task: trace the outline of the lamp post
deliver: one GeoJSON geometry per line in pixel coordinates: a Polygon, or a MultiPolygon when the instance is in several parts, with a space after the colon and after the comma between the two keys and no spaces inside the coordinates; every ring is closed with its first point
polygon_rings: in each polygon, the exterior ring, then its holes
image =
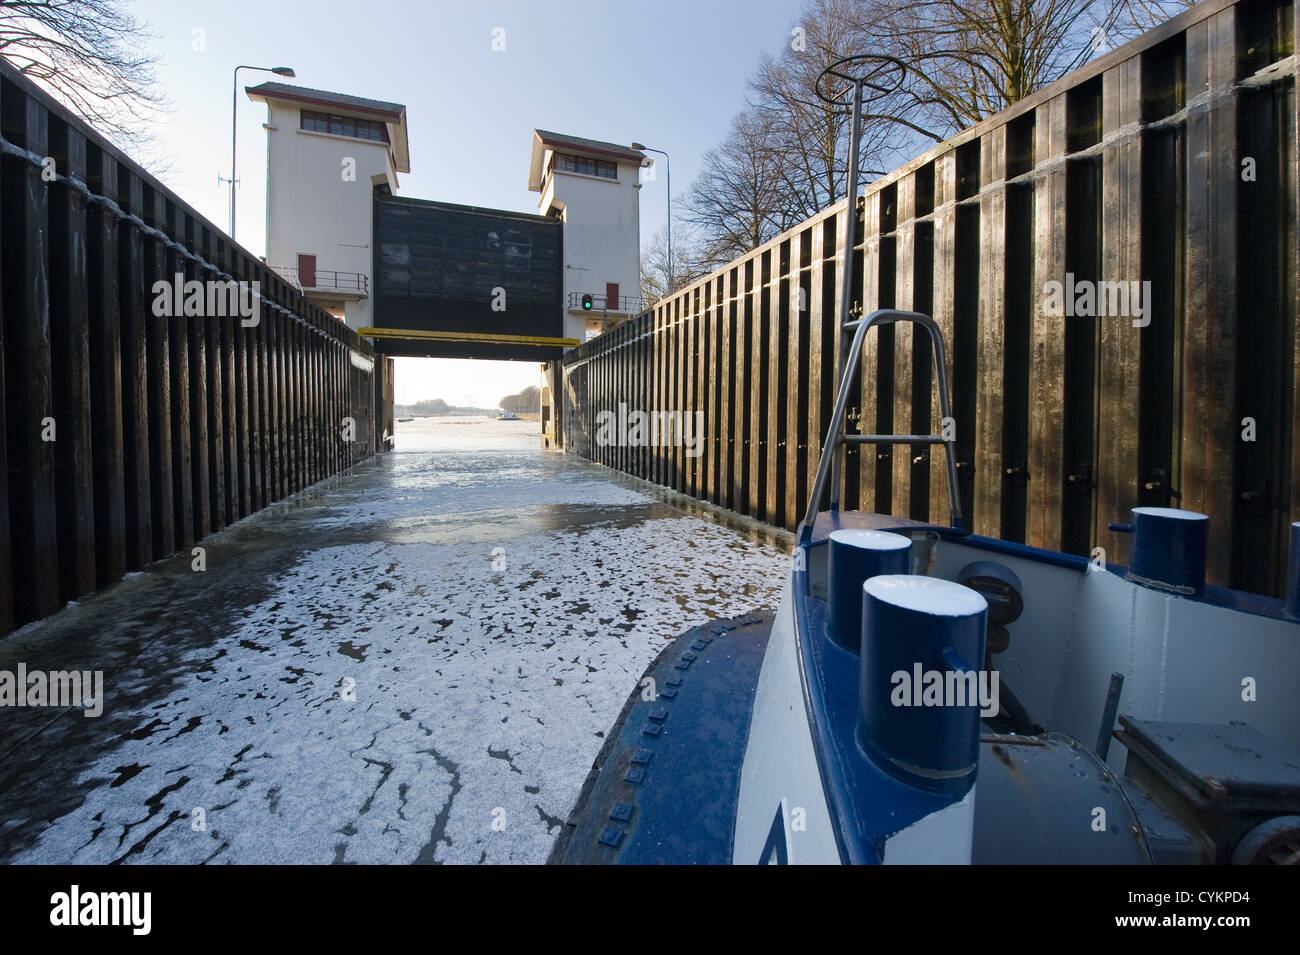
{"type": "Polygon", "coordinates": [[[236,241],[235,231],[236,223],[236,147],[238,88],[237,73],[242,69],[270,72],[280,76],[292,78],[297,75],[292,68],[282,66],[270,68],[243,65],[235,66],[233,74],[232,89],[232,162],[230,182],[230,234],[232,241],[236,241]]]}
{"type": "Polygon", "coordinates": [[[643,151],[655,152],[665,157],[667,198],[667,211],[668,215],[667,226],[668,286],[666,293],[670,295],[673,290],[673,268],[671,234],[671,179],[669,155],[665,151],[648,147],[633,141],[631,148],[643,151]]]}

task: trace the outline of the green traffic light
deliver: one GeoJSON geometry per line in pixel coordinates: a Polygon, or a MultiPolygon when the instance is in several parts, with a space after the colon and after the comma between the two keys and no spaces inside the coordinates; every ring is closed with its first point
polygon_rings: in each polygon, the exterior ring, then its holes
{"type": "Polygon", "coordinates": [[[591,310],[593,306],[593,300],[591,294],[584,294],[582,298],[582,306],[583,310],[591,310]]]}

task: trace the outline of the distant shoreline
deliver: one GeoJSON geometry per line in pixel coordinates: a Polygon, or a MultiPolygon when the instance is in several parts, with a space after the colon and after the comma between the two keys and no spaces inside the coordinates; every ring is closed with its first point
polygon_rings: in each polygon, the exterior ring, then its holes
{"type": "MultiPolygon", "coordinates": [[[[394,409],[394,419],[450,418],[459,417],[484,417],[495,420],[501,412],[497,410],[481,409],[451,411],[435,413],[413,413],[398,407],[394,409]]],[[[524,421],[540,421],[540,414],[536,412],[516,412],[517,418],[524,421]]]]}

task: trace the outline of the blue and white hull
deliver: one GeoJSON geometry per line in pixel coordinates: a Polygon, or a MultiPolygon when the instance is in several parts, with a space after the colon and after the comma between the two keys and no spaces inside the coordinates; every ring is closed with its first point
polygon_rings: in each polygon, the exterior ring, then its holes
{"type": "MultiPolygon", "coordinates": [[[[702,625],[671,644],[642,679],[609,738],[551,858],[558,862],[939,864],[1004,863],[1200,864],[1300,863],[1300,561],[1293,560],[1292,602],[1204,585],[1207,517],[1166,508],[1133,508],[1131,559],[1127,568],[973,535],[962,529],[955,502],[953,527],[836,509],[829,458],[844,412],[843,385],[813,495],[814,505],[830,487],[831,508],[811,507],[800,531],[778,611],[702,625]]],[[[932,325],[924,316],[890,312],[857,323],[855,354],[872,322],[906,320],[932,325]]],[[[933,330],[937,367],[944,367],[937,331],[933,330]]],[[[1300,555],[1300,523],[1293,526],[1293,548],[1300,555]]]]}
{"type": "Polygon", "coordinates": [[[974,562],[995,562],[1018,576],[1025,606],[998,661],[1003,683],[1042,733],[1017,735],[982,726],[976,776],[963,792],[937,793],[902,782],[868,756],[859,740],[860,657],[826,637],[826,537],[799,546],[778,613],[707,624],[674,642],[641,681],[596,768],[556,852],[555,861],[662,863],[1212,863],[1258,859],[1262,845],[1290,847],[1300,832],[1300,718],[1300,624],[1288,618],[1281,601],[1213,589],[1198,599],[1129,580],[1123,569],[1099,570],[1085,560],[863,514],[861,522],[909,535],[927,576],[950,580],[974,562]],[[1113,673],[1124,678],[1117,712],[1125,725],[1104,761],[1096,751],[1113,673]],[[1149,744],[1176,727],[1205,764],[1201,770],[1170,743],[1163,753],[1149,744]],[[1253,778],[1232,763],[1232,752],[1245,746],[1257,770],[1253,778]]]}

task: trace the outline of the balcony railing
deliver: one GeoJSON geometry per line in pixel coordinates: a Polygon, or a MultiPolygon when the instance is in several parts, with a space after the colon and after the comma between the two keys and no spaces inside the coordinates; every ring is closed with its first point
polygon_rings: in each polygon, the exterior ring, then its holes
{"type": "Polygon", "coordinates": [[[363,273],[334,271],[317,269],[314,274],[315,282],[312,286],[301,284],[298,267],[272,266],[273,270],[302,291],[315,291],[324,290],[354,293],[363,296],[368,296],[368,276],[363,273]]]}
{"type": "Polygon", "coordinates": [[[604,311],[633,314],[638,314],[646,309],[645,299],[638,296],[620,296],[615,300],[608,300],[604,294],[576,292],[570,292],[568,298],[568,309],[573,310],[581,310],[583,294],[590,294],[592,299],[592,311],[604,311]]]}

